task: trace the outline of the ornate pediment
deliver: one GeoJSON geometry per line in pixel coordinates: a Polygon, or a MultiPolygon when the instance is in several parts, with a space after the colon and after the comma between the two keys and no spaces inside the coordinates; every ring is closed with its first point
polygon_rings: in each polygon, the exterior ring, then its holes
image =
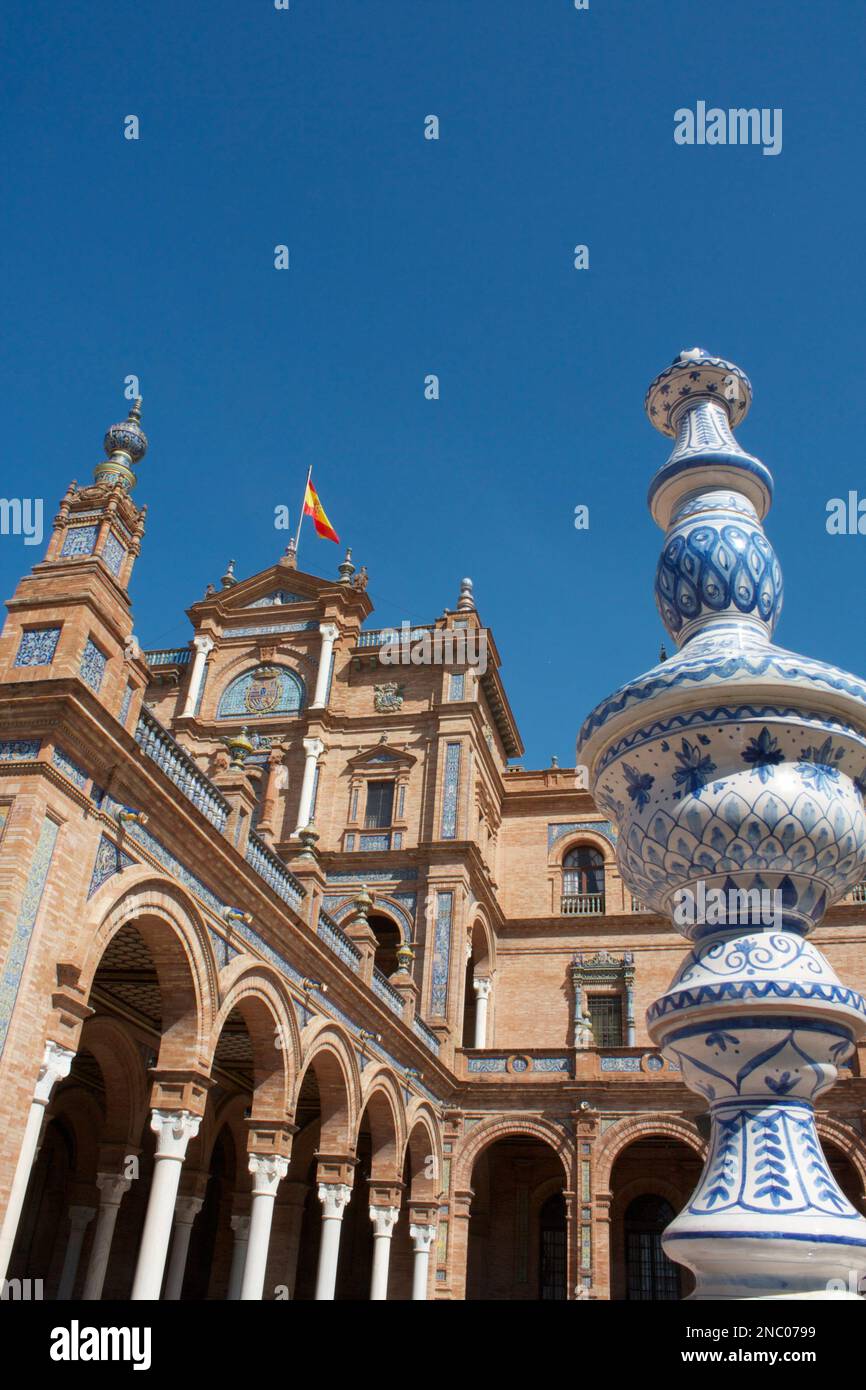
{"type": "Polygon", "coordinates": [[[384,743],[380,743],[369,749],[363,750],[348,760],[348,767],[358,771],[368,767],[376,767],[386,771],[390,768],[396,771],[405,769],[416,762],[415,756],[405,751],[384,743]]]}

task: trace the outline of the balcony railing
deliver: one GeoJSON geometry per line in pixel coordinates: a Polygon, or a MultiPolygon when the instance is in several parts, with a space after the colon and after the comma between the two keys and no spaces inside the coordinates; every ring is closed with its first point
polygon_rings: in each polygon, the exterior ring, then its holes
{"type": "Polygon", "coordinates": [[[377,967],[373,967],[372,984],[373,991],[398,1017],[402,1017],[404,1009],[403,999],[400,993],[390,985],[385,974],[377,967]]]}
{"type": "Polygon", "coordinates": [[[854,887],[851,893],[851,896],[854,902],[861,903],[866,903],[866,882],[858,884],[854,887]]]}
{"type": "Polygon", "coordinates": [[[193,805],[220,831],[224,829],[229,813],[229,804],[218,790],[200,770],[194,761],[148,709],[142,707],[134,737],[145,755],[156,763],[193,805]]]}
{"type": "Polygon", "coordinates": [[[419,1018],[415,1016],[412,1024],[413,1030],[416,1034],[435,1055],[438,1055],[440,1048],[439,1040],[434,1032],[419,1018]]]}
{"type": "Polygon", "coordinates": [[[354,944],[338,925],[324,910],[320,910],[317,930],[317,934],[344,963],[357,973],[359,969],[360,953],[354,944]]]}
{"type": "Polygon", "coordinates": [[[171,664],[180,665],[190,664],[192,653],[190,647],[178,649],[166,649],[143,652],[147,665],[152,667],[171,664]]]}
{"type": "Polygon", "coordinates": [[[649,914],[652,910],[637,897],[632,894],[631,897],[631,912],[636,913],[649,914]]]}
{"type": "Polygon", "coordinates": [[[249,835],[245,859],[257,873],[265,880],[275,893],[292,906],[297,906],[306,894],[301,883],[288,869],[279,857],[257,836],[252,831],[249,835]]]}
{"type": "Polygon", "coordinates": [[[561,915],[578,916],[592,916],[603,915],[605,911],[605,894],[569,894],[562,896],[560,909],[561,915]]]}
{"type": "MultiPolygon", "coordinates": [[[[388,644],[395,645],[403,640],[404,634],[401,629],[383,629],[379,630],[366,630],[358,633],[357,647],[376,647],[388,644]]],[[[426,627],[412,628],[408,635],[411,641],[420,640],[430,629],[426,627]]]]}

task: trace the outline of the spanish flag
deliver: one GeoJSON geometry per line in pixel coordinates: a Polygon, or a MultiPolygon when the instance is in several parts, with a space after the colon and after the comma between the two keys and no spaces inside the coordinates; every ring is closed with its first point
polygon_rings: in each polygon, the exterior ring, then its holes
{"type": "Polygon", "coordinates": [[[312,483],[309,479],[306,488],[303,511],[304,515],[312,517],[314,526],[318,535],[339,544],[339,537],[331,525],[312,483]]]}

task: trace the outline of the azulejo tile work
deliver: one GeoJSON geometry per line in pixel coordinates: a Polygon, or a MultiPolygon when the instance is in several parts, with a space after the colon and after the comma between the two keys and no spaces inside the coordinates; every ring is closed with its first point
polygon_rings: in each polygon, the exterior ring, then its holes
{"type": "Polygon", "coordinates": [[[60,634],[60,626],[26,629],[22,634],[15,662],[15,666],[49,666],[53,660],[60,634]]]}
{"type": "Polygon", "coordinates": [[[94,692],[99,693],[107,664],[107,657],[92,639],[88,638],[86,642],[80,665],[80,673],[82,677],[94,692]]]}
{"type": "Polygon", "coordinates": [[[640,898],[667,914],[683,891],[720,889],[724,913],[680,928],[694,946],[669,989],[648,1011],[648,1031],[690,1086],[711,1103],[713,1145],[696,1198],[665,1232],[665,1249],[695,1272],[701,1297],[819,1296],[829,1280],[849,1268],[866,1271],[866,1222],[845,1199],[819,1154],[812,1102],[831,1086],[866,1028],[866,1003],[857,991],[844,985],[806,935],[863,876],[866,865],[866,691],[855,677],[772,647],[771,638],[781,606],[781,569],[761,525],[771,501],[771,478],[760,461],[742,452],[730,429],[747,413],[752,391],[740,370],[697,349],[681,355],[651,386],[647,399],[651,420],[677,444],[649,490],[653,517],[667,533],[657,578],[657,598],[663,619],[681,651],[601,704],[585,722],[577,756],[591,768],[595,800],[620,826],[617,856],[623,879],[640,898]],[[746,897],[754,888],[776,894],[774,930],[756,931],[746,897]],[[773,1238],[773,1255],[750,1273],[748,1251],[763,1237],[773,1238]],[[707,704],[695,711],[689,687],[704,688],[707,704]],[[737,704],[738,688],[748,685],[748,705],[737,704]],[[641,705],[643,723],[634,729],[634,709],[641,705]]]}
{"type": "Polygon", "coordinates": [[[304,688],[302,679],[296,672],[284,667],[259,667],[242,675],[232,681],[220,697],[217,714],[220,719],[235,718],[239,715],[254,716],[298,713],[304,701],[304,688]]]}
{"type": "Polygon", "coordinates": [[[59,831],[59,825],[50,817],[44,818],[35,851],[30,867],[13,936],[7,953],[0,982],[0,1056],[5,1047],[11,1017],[23,974],[59,831]]]}

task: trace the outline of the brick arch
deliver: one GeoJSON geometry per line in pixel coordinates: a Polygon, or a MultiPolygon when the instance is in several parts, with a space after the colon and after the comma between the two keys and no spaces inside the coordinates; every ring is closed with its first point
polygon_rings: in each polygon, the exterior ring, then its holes
{"type": "Polygon", "coordinates": [[[574,1143],[559,1127],[550,1122],[532,1115],[502,1115],[481,1123],[473,1128],[464,1139],[456,1158],[455,1177],[455,1187],[462,1192],[471,1188],[471,1179],[474,1166],[483,1151],[499,1139],[519,1135],[540,1140],[554,1150],[563,1165],[566,1189],[571,1186],[574,1155],[574,1143]]]}
{"type": "Polygon", "coordinates": [[[597,1193],[609,1192],[613,1167],[616,1160],[629,1146],[642,1139],[661,1136],[684,1143],[703,1161],[706,1155],[706,1148],[694,1125],[678,1117],[646,1114],[618,1121],[609,1129],[601,1140],[595,1154],[594,1186],[597,1193]]]}
{"type": "Polygon", "coordinates": [[[844,1155],[853,1166],[861,1183],[861,1197],[866,1197],[866,1145],[860,1135],[848,1125],[838,1119],[822,1114],[816,1114],[816,1128],[820,1139],[825,1139],[844,1155]]]}
{"type": "Polygon", "coordinates": [[[211,1068],[223,1028],[232,1011],[237,1008],[244,1019],[252,1046],[254,1079],[251,1117],[256,1120],[282,1121],[288,1118],[293,1079],[299,1069],[301,1048],[294,1007],[279,975],[269,965],[241,956],[233,961],[224,974],[224,996],[214,1023],[209,1043],[208,1061],[211,1068]]]}
{"type": "Polygon", "coordinates": [[[67,1081],[58,1091],[48,1111],[48,1118],[63,1121],[72,1140],[73,1154],[70,1176],[77,1183],[95,1183],[97,1173],[100,1146],[99,1141],[103,1120],[102,1110],[93,1095],[74,1081],[67,1081]]]}
{"type": "Polygon", "coordinates": [[[357,1136],[366,1113],[368,1118],[373,1144],[371,1178],[380,1181],[400,1181],[402,1174],[400,1159],[405,1147],[407,1134],[405,1108],[401,1092],[393,1073],[383,1066],[368,1080],[366,1075],[355,1139],[357,1149],[357,1136]]]}
{"type": "Polygon", "coordinates": [[[476,903],[469,914],[470,920],[469,929],[473,943],[473,955],[476,929],[484,940],[484,953],[479,956],[477,963],[486,965],[486,973],[492,975],[496,968],[496,942],[486,912],[476,903]]]}
{"type": "Polygon", "coordinates": [[[443,1166],[444,1156],[440,1128],[430,1105],[425,1100],[412,1103],[407,1119],[407,1132],[401,1168],[401,1176],[408,1155],[410,1175],[409,1199],[417,1201],[436,1200],[443,1189],[443,1166]],[[431,1166],[429,1161],[432,1156],[434,1161],[431,1166]]]}
{"type": "Polygon", "coordinates": [[[102,1130],[102,1144],[119,1145],[127,1149],[137,1148],[149,1109],[149,1088],[140,1050],[125,1026],[107,1015],[98,1015],[85,1021],[80,1037],[79,1050],[87,1050],[95,1059],[101,1071],[105,1087],[105,1115],[102,1130]]]}
{"type": "Polygon", "coordinates": [[[88,999],[98,966],[111,940],[126,926],[133,926],[140,932],[154,961],[163,1001],[163,1030],[157,1067],[173,1070],[202,1066],[207,1055],[207,1044],[218,1005],[218,971],[208,934],[196,903],[181,886],[143,867],[124,872],[118,893],[115,881],[113,900],[106,902],[104,897],[108,884],[93,897],[98,909],[79,937],[78,952],[68,966],[77,978],[77,988],[88,999]]]}
{"type": "Polygon", "coordinates": [[[579,827],[560,838],[549,851],[549,866],[562,870],[564,858],[570,851],[583,845],[594,848],[602,854],[605,870],[616,866],[616,848],[604,835],[589,828],[579,827]]]}
{"type": "Polygon", "coordinates": [[[361,1101],[360,1075],[349,1037],[341,1027],[324,1018],[317,1026],[312,1022],[304,1032],[312,1032],[298,1073],[294,1096],[298,1095],[308,1068],[313,1067],[319,1088],[321,1117],[319,1148],[326,1153],[353,1153],[352,1142],[357,1132],[361,1101]]]}
{"type": "Polygon", "coordinates": [[[246,1113],[249,1099],[243,1092],[227,1098],[217,1109],[210,1100],[206,1107],[199,1133],[190,1143],[186,1163],[187,1168],[209,1172],[213,1156],[213,1150],[223,1130],[227,1130],[233,1145],[235,1183],[243,1188],[244,1180],[241,1175],[246,1172],[247,1158],[247,1136],[246,1113]]]}

